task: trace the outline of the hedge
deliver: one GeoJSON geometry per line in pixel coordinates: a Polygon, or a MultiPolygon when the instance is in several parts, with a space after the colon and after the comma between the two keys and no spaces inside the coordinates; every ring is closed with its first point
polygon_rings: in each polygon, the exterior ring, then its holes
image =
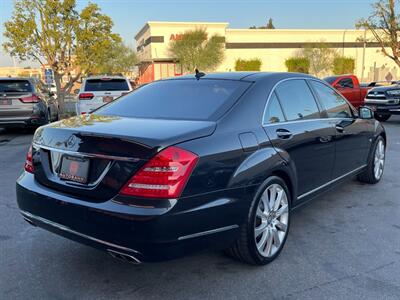
{"type": "Polygon", "coordinates": [[[349,57],[335,57],[333,63],[333,72],[335,75],[348,74],[352,74],[354,73],[355,65],[355,61],[353,58],[349,57]]]}
{"type": "Polygon", "coordinates": [[[304,57],[294,57],[287,59],[285,62],[288,72],[297,72],[309,74],[310,63],[308,59],[304,57]]]}
{"type": "Polygon", "coordinates": [[[262,62],[261,61],[259,58],[256,58],[247,60],[243,59],[237,59],[235,63],[235,71],[260,71],[262,62]]]}

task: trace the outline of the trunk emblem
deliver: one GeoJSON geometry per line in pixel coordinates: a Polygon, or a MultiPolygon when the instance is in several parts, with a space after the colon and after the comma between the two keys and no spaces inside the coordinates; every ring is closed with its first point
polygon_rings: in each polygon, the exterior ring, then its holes
{"type": "Polygon", "coordinates": [[[68,147],[72,147],[76,144],[77,138],[76,139],[75,135],[71,135],[73,136],[69,137],[66,143],[67,148],[68,147]]]}

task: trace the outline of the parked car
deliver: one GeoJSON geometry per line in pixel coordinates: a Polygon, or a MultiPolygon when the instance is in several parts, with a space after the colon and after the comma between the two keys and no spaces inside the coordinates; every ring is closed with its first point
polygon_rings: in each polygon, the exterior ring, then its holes
{"type": "Polygon", "coordinates": [[[78,95],[77,106],[77,113],[80,114],[90,113],[92,111],[98,108],[106,103],[110,102],[124,94],[129,93],[132,89],[131,85],[128,79],[122,76],[91,76],[85,79],[84,79],[80,89],[75,91],[78,95]]]}
{"type": "Polygon", "coordinates": [[[336,76],[332,76],[324,78],[325,82],[326,81],[336,89],[356,108],[364,105],[364,99],[368,91],[372,87],[366,86],[361,86],[358,79],[355,75],[338,75],[336,76]]]}
{"type": "Polygon", "coordinates": [[[39,81],[33,78],[8,78],[0,78],[0,127],[22,126],[25,127],[37,127],[58,119],[58,104],[52,92],[48,91],[45,85],[39,81]]]}
{"type": "Polygon", "coordinates": [[[66,237],[106,251],[113,256],[135,263],[168,259],[210,247],[227,249],[227,253],[249,264],[263,265],[275,259],[281,251],[289,231],[292,209],[356,175],[360,181],[372,184],[380,181],[384,170],[386,137],[385,131],[369,109],[361,106],[357,112],[344,98],[325,82],[308,75],[292,73],[239,73],[209,74],[197,79],[190,75],[150,83],[89,114],[43,126],[36,131],[25,162],[25,170],[17,182],[17,199],[22,215],[28,222],[66,237]]]}
{"type": "Polygon", "coordinates": [[[373,110],[375,114],[375,118],[380,121],[386,121],[393,115],[400,115],[400,85],[396,83],[392,85],[386,86],[377,87],[370,90],[366,96],[365,100],[365,104],[373,110]]]}

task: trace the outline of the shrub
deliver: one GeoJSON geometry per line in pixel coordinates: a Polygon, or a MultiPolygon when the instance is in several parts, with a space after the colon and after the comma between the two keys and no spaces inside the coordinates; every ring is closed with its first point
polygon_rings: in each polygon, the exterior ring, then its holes
{"type": "Polygon", "coordinates": [[[349,57],[335,57],[333,61],[333,72],[335,75],[348,74],[352,74],[354,73],[355,65],[355,61],[353,58],[349,57]]]}
{"type": "Polygon", "coordinates": [[[289,72],[297,72],[309,74],[310,63],[309,59],[308,59],[304,57],[294,57],[287,59],[285,62],[286,67],[289,72]]]}
{"type": "Polygon", "coordinates": [[[238,71],[260,71],[262,62],[261,61],[259,58],[255,58],[253,59],[246,60],[244,59],[237,59],[235,63],[235,70],[238,71]]]}

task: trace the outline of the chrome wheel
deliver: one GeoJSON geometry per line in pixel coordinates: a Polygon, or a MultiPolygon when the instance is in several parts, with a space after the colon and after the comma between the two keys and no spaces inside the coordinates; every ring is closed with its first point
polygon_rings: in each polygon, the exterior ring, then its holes
{"type": "Polygon", "coordinates": [[[375,149],[374,164],[374,175],[376,180],[379,180],[381,177],[383,173],[384,166],[385,160],[385,146],[383,141],[381,140],[380,139],[375,149]]]}
{"type": "Polygon", "coordinates": [[[278,184],[273,184],[268,186],[261,196],[261,199],[258,205],[255,221],[254,230],[255,241],[259,254],[268,258],[273,256],[282,246],[287,233],[289,218],[289,213],[288,198],[284,188],[278,184]]]}

